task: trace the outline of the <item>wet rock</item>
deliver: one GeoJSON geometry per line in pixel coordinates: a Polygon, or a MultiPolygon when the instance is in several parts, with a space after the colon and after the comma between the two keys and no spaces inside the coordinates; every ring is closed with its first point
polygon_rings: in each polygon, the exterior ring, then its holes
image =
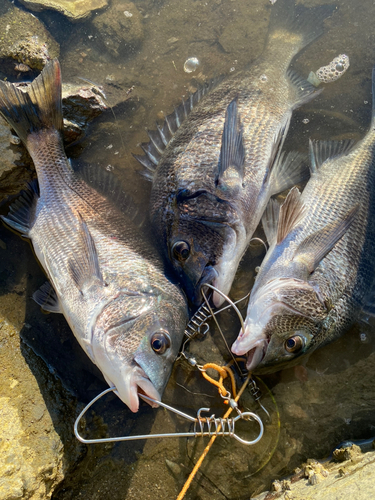
{"type": "Polygon", "coordinates": [[[70,143],[82,138],[89,123],[107,109],[107,108],[99,89],[92,85],[83,86],[68,84],[63,84],[62,95],[62,99],[64,123],[64,137],[65,143],[70,143]]]}
{"type": "Polygon", "coordinates": [[[104,12],[96,16],[93,21],[93,25],[97,29],[99,38],[110,53],[116,57],[132,50],[141,42],[144,36],[142,17],[138,10],[132,2],[113,3],[111,7],[104,12]]]}
{"type": "MultiPolygon", "coordinates": [[[[295,481],[291,478],[289,497],[295,500],[345,500],[351,498],[358,500],[366,500],[373,497],[373,479],[375,471],[375,452],[370,452],[359,455],[356,449],[356,461],[349,459],[339,464],[333,461],[327,462],[323,465],[317,461],[313,461],[316,465],[307,465],[302,468],[306,471],[306,480],[295,481]]],[[[271,490],[250,499],[253,500],[262,500],[276,498],[271,490]]],[[[276,481],[271,484],[275,485],[276,481]]]]}
{"type": "Polygon", "coordinates": [[[50,34],[41,22],[36,17],[29,13],[12,6],[0,17],[0,59],[12,59],[19,63],[26,65],[32,69],[41,70],[44,66],[48,59],[59,57],[59,45],[50,34]]]}
{"type": "Polygon", "coordinates": [[[12,500],[24,498],[39,500],[50,498],[53,490],[63,477],[65,469],[65,459],[69,455],[69,460],[76,460],[80,451],[78,446],[71,448],[67,445],[64,450],[63,442],[68,444],[72,424],[69,418],[61,419],[56,418],[59,412],[64,412],[66,416],[71,412],[75,412],[75,401],[62,387],[58,380],[54,379],[42,361],[29,349],[22,344],[19,337],[24,311],[21,298],[16,292],[2,297],[0,313],[0,356],[1,378],[0,415],[0,448],[1,452],[0,469],[0,499],[5,500],[12,500]],[[47,409],[53,407],[53,412],[47,409]]]}
{"type": "Polygon", "coordinates": [[[24,5],[34,11],[41,11],[45,9],[50,9],[58,11],[67,17],[72,21],[80,21],[85,19],[90,16],[93,11],[108,6],[108,0],[66,0],[20,0],[24,5]]]}
{"type": "Polygon", "coordinates": [[[11,132],[10,128],[2,118],[0,118],[0,156],[1,160],[0,165],[0,200],[6,196],[16,194],[25,187],[26,182],[32,180],[32,170],[28,166],[24,149],[20,144],[14,144],[16,138],[11,132]]]}

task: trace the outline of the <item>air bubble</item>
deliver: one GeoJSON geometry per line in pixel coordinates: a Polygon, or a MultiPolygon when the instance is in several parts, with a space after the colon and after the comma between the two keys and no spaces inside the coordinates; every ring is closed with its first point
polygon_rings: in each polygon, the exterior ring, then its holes
{"type": "Polygon", "coordinates": [[[184,71],[188,73],[194,72],[200,64],[198,59],[196,57],[192,57],[192,58],[187,59],[184,64],[184,71]]]}
{"type": "Polygon", "coordinates": [[[302,123],[307,124],[311,121],[307,118],[304,118],[302,121],[302,123]]]}
{"type": "Polygon", "coordinates": [[[268,78],[265,74],[263,74],[260,76],[260,80],[263,82],[267,82],[268,78]]]}
{"type": "MultiPolygon", "coordinates": [[[[320,82],[329,83],[334,81],[341,77],[346,71],[349,67],[350,64],[348,55],[342,54],[332,60],[328,65],[320,68],[316,72],[316,76],[320,82]]],[[[309,77],[309,81],[314,84],[317,85],[316,83],[312,82],[309,77]]]]}
{"type": "Polygon", "coordinates": [[[367,341],[367,337],[366,333],[361,333],[360,336],[360,341],[364,343],[365,342],[367,341]]]}
{"type": "Polygon", "coordinates": [[[113,171],[114,170],[114,166],[113,166],[109,164],[109,165],[106,166],[106,170],[109,171],[113,171]]]}

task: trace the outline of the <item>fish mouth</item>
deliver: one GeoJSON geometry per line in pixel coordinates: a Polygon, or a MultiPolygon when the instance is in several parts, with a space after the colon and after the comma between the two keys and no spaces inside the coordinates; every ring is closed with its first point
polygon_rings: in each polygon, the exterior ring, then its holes
{"type": "Polygon", "coordinates": [[[247,355],[246,366],[247,370],[252,371],[261,363],[265,356],[268,347],[269,341],[266,337],[264,337],[257,339],[245,339],[244,336],[240,339],[239,337],[233,344],[231,349],[234,354],[239,355],[247,355]]]}
{"type": "Polygon", "coordinates": [[[200,279],[197,284],[196,289],[194,300],[196,305],[200,305],[202,302],[202,287],[204,288],[205,285],[208,284],[210,285],[214,283],[215,279],[219,276],[216,270],[213,266],[209,265],[205,269],[200,279]]]}
{"type": "MultiPolygon", "coordinates": [[[[159,401],[161,400],[161,396],[142,368],[138,365],[126,365],[121,368],[121,373],[117,383],[113,383],[107,380],[109,384],[116,387],[115,393],[129,408],[132,412],[136,413],[139,408],[139,395],[143,394],[154,400],[159,401]]],[[[154,408],[158,407],[158,403],[146,401],[154,408]]]]}

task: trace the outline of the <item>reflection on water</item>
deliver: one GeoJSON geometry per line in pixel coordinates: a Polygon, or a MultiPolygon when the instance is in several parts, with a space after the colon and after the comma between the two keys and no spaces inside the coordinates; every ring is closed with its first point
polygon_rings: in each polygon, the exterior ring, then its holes
{"type": "MultiPolygon", "coordinates": [[[[106,37],[112,37],[110,47],[114,46],[114,27],[89,21],[73,24],[51,11],[36,13],[60,44],[63,80],[79,84],[79,76],[103,86],[111,108],[92,125],[85,139],[67,150],[73,161],[113,171],[146,213],[151,184],[139,175],[140,168],[131,154],[139,152],[139,144],[147,140],[145,129],[150,128],[177,104],[201,83],[219,75],[241,70],[260,54],[265,40],[271,5],[268,0],[149,1],[141,0],[132,3],[113,0],[111,6],[129,12],[136,8],[144,35],[115,49],[106,49],[106,37]],[[186,65],[193,57],[200,61],[192,73],[187,72],[186,65]]],[[[241,402],[244,408],[258,412],[265,424],[265,437],[254,447],[246,447],[228,438],[217,438],[186,498],[217,499],[245,498],[269,486],[270,479],[289,473],[302,461],[311,456],[323,458],[342,440],[364,438],[374,434],[375,395],[372,382],[375,374],[375,349],[374,326],[370,320],[368,325],[357,325],[341,339],[321,349],[299,365],[261,378],[258,382],[263,394],[262,403],[271,415],[268,419],[246,390],[241,402]]],[[[326,33],[305,50],[294,63],[295,69],[306,78],[309,72],[327,64],[338,54],[348,54],[352,66],[341,79],[326,86],[323,94],[294,113],[286,147],[307,151],[308,138],[323,139],[362,138],[369,124],[371,109],[371,70],[375,60],[375,37],[373,33],[374,6],[372,0],[344,1],[337,2],[338,12],[326,22],[326,33]]],[[[58,500],[100,498],[172,498],[177,495],[187,475],[203,450],[206,440],[190,438],[116,444],[112,446],[96,445],[77,464],[68,464],[66,478],[54,496],[58,500]]],[[[30,298],[33,291],[45,280],[26,244],[2,227],[0,238],[7,248],[0,247],[0,289],[3,296],[17,291],[21,285],[26,312],[19,311],[28,327],[23,329],[22,336],[74,392],[81,403],[86,403],[106,386],[98,372],[80,350],[62,317],[42,314],[30,298]]],[[[95,413],[87,418],[87,425],[95,435],[184,431],[190,425],[162,409],[153,410],[146,405],[134,416],[112,395],[94,406],[95,413]]],[[[182,361],[177,363],[163,400],[193,415],[200,407],[209,407],[218,417],[226,411],[215,389],[203,380],[199,371],[182,361]]],[[[200,363],[229,361],[229,355],[219,334],[212,325],[207,338],[190,342],[189,350],[200,363]]],[[[263,257],[262,247],[254,245],[249,251],[240,267],[231,297],[237,299],[247,294],[253,282],[255,269],[263,257]]],[[[220,323],[230,345],[237,336],[239,325],[233,312],[221,314],[220,323]]],[[[307,7],[328,3],[323,0],[308,0],[303,2],[307,7]]],[[[0,213],[8,212],[4,204],[0,213]]]]}

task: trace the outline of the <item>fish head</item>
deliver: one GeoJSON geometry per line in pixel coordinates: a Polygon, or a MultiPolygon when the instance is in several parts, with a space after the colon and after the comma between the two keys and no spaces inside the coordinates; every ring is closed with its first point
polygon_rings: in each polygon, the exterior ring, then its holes
{"type": "MultiPolygon", "coordinates": [[[[93,351],[94,359],[109,385],[116,387],[116,392],[119,397],[133,412],[137,412],[139,407],[139,392],[155,400],[160,401],[182,342],[187,319],[187,308],[182,295],[176,293],[179,297],[177,302],[173,302],[173,297],[169,297],[169,302],[161,295],[146,298],[142,297],[120,297],[110,303],[101,314],[97,321],[93,336],[93,351]]],[[[150,405],[157,406],[156,402],[150,405]]]]}
{"type": "Polygon", "coordinates": [[[317,346],[317,338],[322,329],[322,324],[328,313],[328,308],[311,285],[304,281],[291,278],[286,279],[275,279],[269,283],[253,297],[249,304],[244,330],[239,335],[232,347],[232,352],[237,355],[247,355],[246,367],[250,371],[275,371],[282,368],[284,364],[288,364],[294,359],[314,350],[317,346]]]}
{"type": "MultiPolygon", "coordinates": [[[[167,239],[168,257],[190,301],[198,307],[202,302],[201,288],[206,283],[212,284],[225,294],[228,294],[241,257],[243,252],[241,246],[239,259],[232,259],[237,253],[238,239],[237,220],[233,213],[233,208],[226,202],[206,193],[193,198],[183,200],[177,205],[174,218],[168,226],[167,239]]],[[[224,300],[218,295],[218,305],[214,300],[216,307],[224,300]]]]}

